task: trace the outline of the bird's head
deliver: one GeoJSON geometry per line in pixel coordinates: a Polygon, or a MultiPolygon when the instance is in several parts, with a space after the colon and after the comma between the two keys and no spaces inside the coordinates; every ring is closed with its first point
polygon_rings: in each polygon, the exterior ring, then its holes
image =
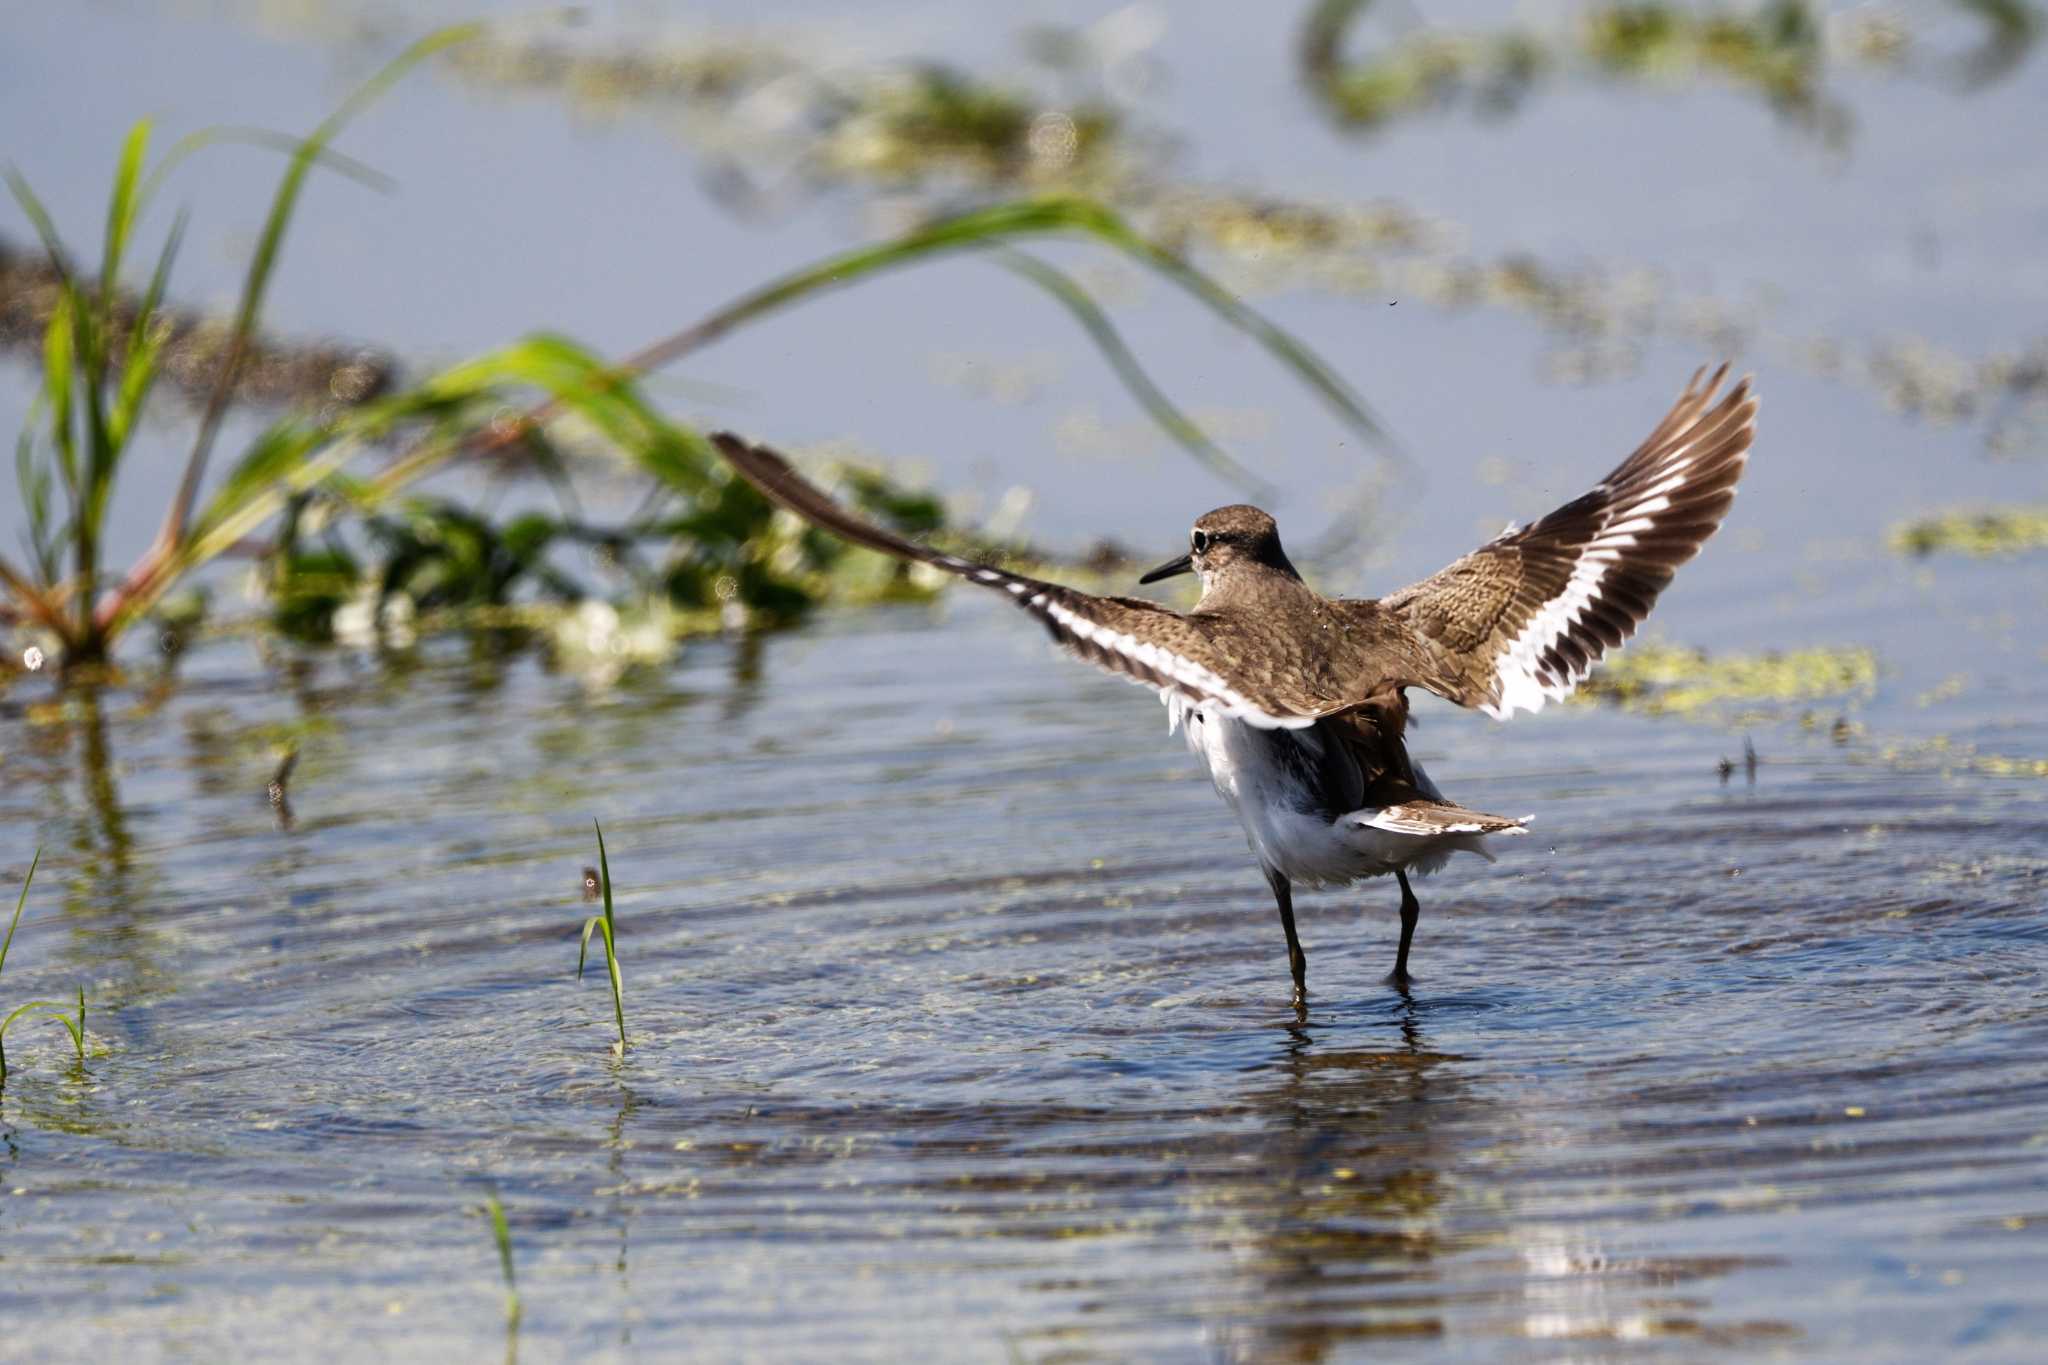
{"type": "Polygon", "coordinates": [[[1153,568],[1138,580],[1143,585],[1191,572],[1200,574],[1206,589],[1218,575],[1255,567],[1300,577],[1283,550],[1274,518],[1256,507],[1240,504],[1218,508],[1196,519],[1189,536],[1190,553],[1153,568]]]}

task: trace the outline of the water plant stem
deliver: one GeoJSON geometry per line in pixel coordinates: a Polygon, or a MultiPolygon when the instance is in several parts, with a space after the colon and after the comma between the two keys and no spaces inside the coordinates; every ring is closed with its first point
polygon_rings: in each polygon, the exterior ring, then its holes
{"type": "Polygon", "coordinates": [[[583,925],[577,969],[578,980],[582,978],[589,941],[594,930],[601,933],[613,999],[618,1037],[613,1050],[622,1057],[627,1042],[623,1014],[623,986],[616,946],[613,895],[606,850],[600,825],[594,820],[600,853],[599,869],[603,904],[602,914],[590,917],[583,925]]]}

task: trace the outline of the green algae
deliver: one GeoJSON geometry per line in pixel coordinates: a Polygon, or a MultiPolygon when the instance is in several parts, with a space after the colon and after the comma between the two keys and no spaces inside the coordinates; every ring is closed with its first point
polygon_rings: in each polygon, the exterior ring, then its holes
{"type": "Polygon", "coordinates": [[[1578,696],[1592,702],[1604,702],[1647,714],[1693,716],[1748,706],[1771,706],[1866,696],[1874,690],[1878,672],[1875,652],[1863,647],[1820,647],[1784,652],[1713,656],[1702,650],[1650,643],[1635,645],[1607,662],[1579,689],[1578,696]]]}
{"type": "Polygon", "coordinates": [[[1953,510],[1901,524],[1892,530],[1888,542],[1895,552],[1923,557],[1937,553],[1958,553],[1980,558],[2015,555],[2048,547],[2048,505],[1966,511],[1953,510]]]}

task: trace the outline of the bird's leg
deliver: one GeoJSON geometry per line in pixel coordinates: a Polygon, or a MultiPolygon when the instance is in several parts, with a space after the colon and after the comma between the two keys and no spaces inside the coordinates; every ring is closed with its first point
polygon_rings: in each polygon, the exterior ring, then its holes
{"type": "Polygon", "coordinates": [[[1401,934],[1395,967],[1387,981],[1404,990],[1410,981],[1407,965],[1412,938],[1419,918],[1419,905],[1404,870],[1397,868],[1395,872],[1402,894],[1400,909],[1401,919],[1401,934]]]}
{"type": "Polygon", "coordinates": [[[1274,894],[1285,933],[1294,988],[1292,1002],[1298,1014],[1306,1009],[1306,955],[1298,939],[1291,898],[1291,887],[1287,876],[1268,866],[1265,871],[1270,886],[1274,894]]]}

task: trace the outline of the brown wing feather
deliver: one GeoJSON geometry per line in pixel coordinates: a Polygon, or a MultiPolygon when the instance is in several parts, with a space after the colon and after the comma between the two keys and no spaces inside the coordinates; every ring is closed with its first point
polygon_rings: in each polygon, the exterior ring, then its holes
{"type": "Polygon", "coordinates": [[[1205,623],[1144,599],[1098,596],[957,557],[905,539],[858,518],[804,478],[778,452],[720,432],[710,439],[740,475],[774,502],[848,541],[900,558],[925,563],[1006,595],[1045,626],[1056,642],[1073,655],[1134,681],[1266,728],[1299,728],[1314,723],[1312,710],[1240,675],[1213,641],[1205,623]]]}
{"type": "Polygon", "coordinates": [[[1438,573],[1382,600],[1378,606],[1403,621],[1422,648],[1412,683],[1501,718],[1568,696],[1606,650],[1617,647],[1634,632],[1679,566],[1695,556],[1728,511],[1754,437],[1757,401],[1746,378],[1716,402],[1727,368],[1725,364],[1703,383],[1700,371],[1645,443],[1592,490],[1527,527],[1513,529],[1438,573]]]}

